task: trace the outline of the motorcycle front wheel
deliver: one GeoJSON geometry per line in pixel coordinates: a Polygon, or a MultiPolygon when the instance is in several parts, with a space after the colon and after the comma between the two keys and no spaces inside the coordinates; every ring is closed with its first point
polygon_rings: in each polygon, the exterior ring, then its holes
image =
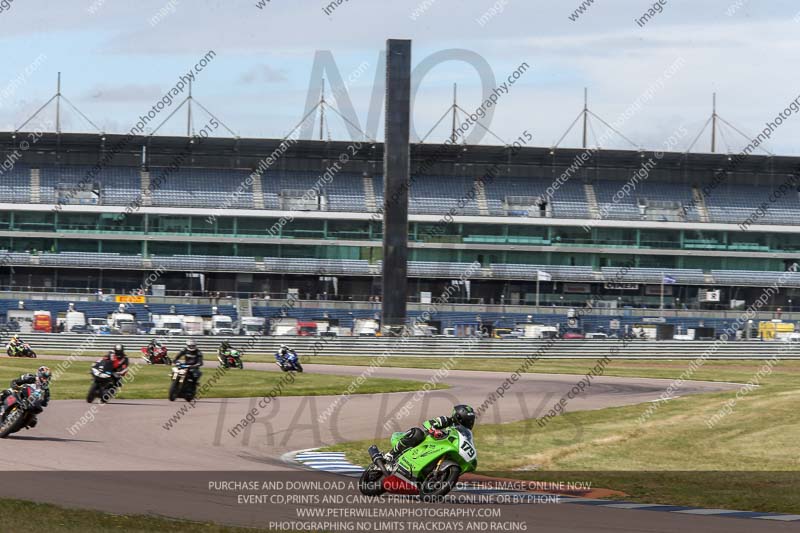
{"type": "Polygon", "coordinates": [[[303,368],[299,361],[295,364],[296,370],[297,372],[301,373],[303,372],[303,368]]]}
{"type": "Polygon", "coordinates": [[[177,399],[180,386],[177,380],[173,380],[173,381],[170,386],[169,393],[169,401],[174,401],[177,399]]]}
{"type": "Polygon", "coordinates": [[[86,399],[87,403],[93,403],[94,399],[98,396],[99,396],[99,392],[97,383],[93,381],[88,392],[87,397],[86,399]]]}
{"type": "Polygon", "coordinates": [[[0,425],[0,438],[5,438],[9,435],[19,430],[25,413],[14,407],[13,411],[8,414],[0,425]]]}
{"type": "Polygon", "coordinates": [[[362,474],[359,480],[358,486],[361,493],[366,496],[379,496],[385,493],[386,490],[383,486],[383,475],[379,468],[374,465],[370,465],[362,474]]]}
{"type": "Polygon", "coordinates": [[[424,500],[439,498],[445,496],[455,487],[460,475],[460,469],[456,464],[451,464],[443,470],[433,470],[426,476],[420,487],[420,494],[424,500]]]}

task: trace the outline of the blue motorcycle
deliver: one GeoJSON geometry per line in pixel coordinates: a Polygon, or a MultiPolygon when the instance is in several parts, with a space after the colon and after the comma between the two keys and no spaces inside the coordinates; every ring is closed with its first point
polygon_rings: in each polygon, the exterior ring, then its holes
{"type": "Polygon", "coordinates": [[[285,356],[276,355],[276,364],[285,372],[294,371],[302,373],[303,372],[303,368],[296,353],[290,352],[285,356]]]}

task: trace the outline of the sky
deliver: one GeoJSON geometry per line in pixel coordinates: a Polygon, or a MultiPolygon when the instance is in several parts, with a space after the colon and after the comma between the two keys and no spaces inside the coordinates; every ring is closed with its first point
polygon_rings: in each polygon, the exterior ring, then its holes
{"type": "MultiPolygon", "coordinates": [[[[709,128],[691,145],[712,113],[712,93],[716,92],[718,115],[744,135],[725,125],[720,127],[717,151],[738,152],[800,94],[800,4],[786,0],[663,0],[659,2],[624,0],[347,0],[289,0],[43,0],[35,2],[0,0],[0,42],[5,54],[0,79],[0,131],[14,131],[55,93],[57,73],[62,72],[62,94],[105,133],[128,132],[198,60],[212,50],[215,55],[193,82],[193,97],[240,137],[282,138],[290,134],[319,98],[320,81],[325,71],[327,101],[370,138],[383,139],[381,53],[388,38],[412,39],[415,74],[413,108],[414,140],[433,130],[425,141],[440,142],[450,134],[450,118],[433,127],[452,105],[454,83],[457,87],[459,107],[471,114],[494,92],[496,100],[481,123],[497,137],[474,125],[470,143],[495,144],[514,141],[525,129],[533,135],[531,145],[553,147],[583,108],[583,90],[588,87],[589,109],[624,135],[609,134],[599,119],[590,120],[589,144],[609,148],[660,149],[671,143],[676,151],[710,152],[709,128]],[[494,90],[524,63],[525,70],[505,92],[494,90]],[[335,88],[337,70],[346,88],[335,88]]],[[[800,155],[800,113],[791,113],[763,146],[777,155],[800,155]]],[[[362,136],[330,109],[322,137],[340,141],[362,136]]],[[[62,106],[62,132],[93,132],[97,130],[66,104],[62,106]]],[[[186,135],[186,105],[158,130],[157,135],[186,135]]],[[[50,105],[24,128],[54,129],[55,106],[50,105]]],[[[574,147],[581,145],[580,122],[557,146],[574,147]]],[[[319,137],[319,116],[311,115],[316,127],[303,129],[301,137],[319,137]]],[[[181,104],[185,91],[160,113],[158,123],[181,104]]],[[[209,119],[196,104],[193,111],[197,128],[209,119]]],[[[230,135],[221,127],[214,135],[230,135]]]]}

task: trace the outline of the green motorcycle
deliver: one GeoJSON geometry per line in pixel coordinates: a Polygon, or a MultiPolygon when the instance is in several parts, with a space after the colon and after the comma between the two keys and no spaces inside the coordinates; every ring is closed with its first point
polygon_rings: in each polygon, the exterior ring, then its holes
{"type": "MultiPolygon", "coordinates": [[[[426,437],[419,445],[404,452],[391,464],[387,464],[382,454],[376,445],[372,445],[368,450],[373,463],[363,472],[359,482],[359,489],[363,495],[378,496],[388,492],[398,494],[419,494],[425,500],[444,496],[454,488],[462,474],[477,470],[477,453],[471,431],[465,427],[456,425],[437,432],[426,421],[423,426],[427,431],[426,437]]],[[[403,436],[404,432],[395,432],[390,439],[393,447],[403,436]]]]}

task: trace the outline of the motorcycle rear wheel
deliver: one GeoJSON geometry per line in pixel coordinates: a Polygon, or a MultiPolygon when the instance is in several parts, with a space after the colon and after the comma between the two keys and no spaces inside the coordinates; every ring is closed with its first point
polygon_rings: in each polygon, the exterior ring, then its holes
{"type": "Polygon", "coordinates": [[[358,486],[361,493],[366,496],[379,496],[385,493],[386,490],[383,486],[382,481],[383,475],[379,468],[374,465],[370,465],[362,474],[359,480],[358,486]]]}
{"type": "Polygon", "coordinates": [[[436,470],[431,471],[420,485],[420,494],[423,500],[433,499],[442,497],[449,493],[455,486],[460,476],[460,469],[456,464],[451,464],[442,471],[436,470]]]}

